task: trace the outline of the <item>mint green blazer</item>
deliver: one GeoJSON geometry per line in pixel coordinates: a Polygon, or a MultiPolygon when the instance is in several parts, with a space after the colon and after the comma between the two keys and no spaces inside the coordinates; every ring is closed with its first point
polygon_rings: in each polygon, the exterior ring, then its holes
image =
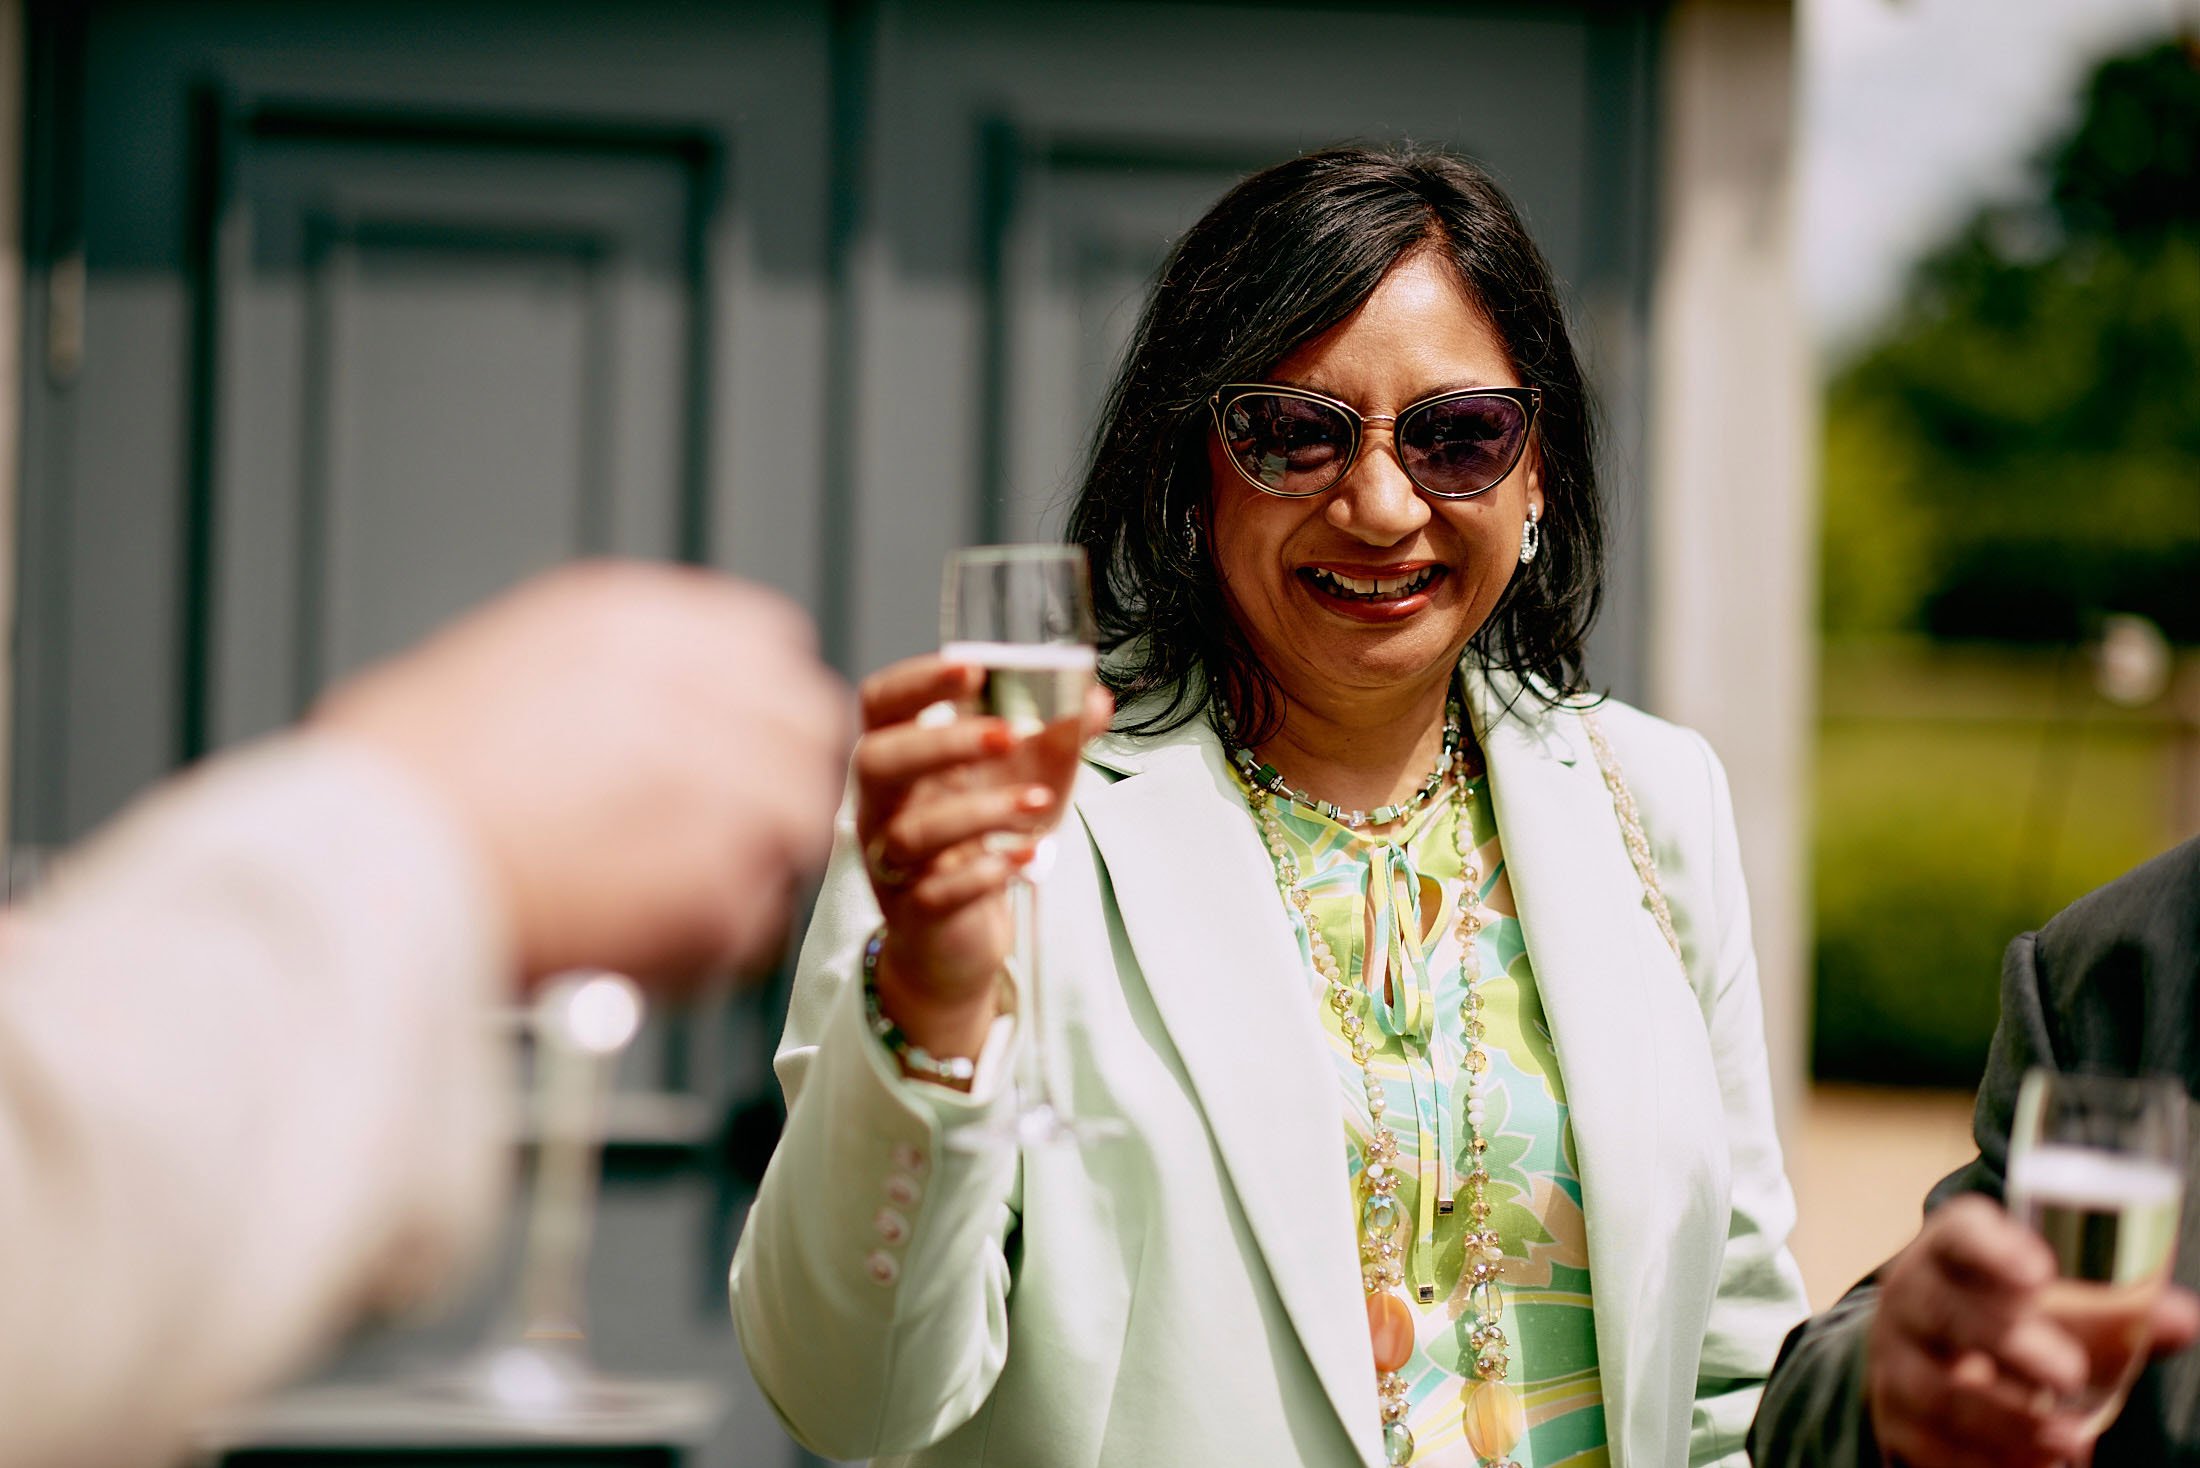
{"type": "MultiPolygon", "coordinates": [[[[1044,899],[1046,1045],[1074,1110],[1124,1122],[1129,1139],[1100,1146],[972,1155],[943,1142],[1009,1101],[997,1044],[974,1097],[904,1080],[866,1029],[857,977],[861,946],[878,919],[846,809],[825,888],[804,946],[778,1069],[789,1103],[788,1123],[739,1242],[730,1279],[735,1320],[755,1378],[799,1441],[830,1458],[1011,1468],[1146,1468],[1174,1464],[1380,1464],[1379,1416],[1332,1069],[1271,868],[1212,731],[1202,722],[1160,738],[1103,737],[1089,750],[1044,899]]],[[[1569,1098],[1587,1219],[1596,1333],[1612,1458],[1622,1468],[1744,1462],[1744,1435],[1781,1339],[1808,1311],[1787,1242],[1794,1211],[1774,1128],[1747,904],[1725,774],[1701,737],[1614,702],[1597,714],[1640,807],[1687,960],[1684,972],[1655,925],[1578,713],[1544,708],[1501,676],[1472,676],[1468,688],[1515,898],[1569,1098]]]]}

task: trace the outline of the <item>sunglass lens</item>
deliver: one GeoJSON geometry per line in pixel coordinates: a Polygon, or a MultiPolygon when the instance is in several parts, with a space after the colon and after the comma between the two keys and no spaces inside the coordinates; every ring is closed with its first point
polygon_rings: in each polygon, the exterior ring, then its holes
{"type": "Polygon", "coordinates": [[[1223,413],[1225,447],[1241,470],[1255,482],[1278,494],[1311,495],[1326,489],[1341,473],[1350,450],[1351,426],[1342,414],[1328,405],[1289,394],[1250,393],[1231,398],[1223,413]]]}
{"type": "Polygon", "coordinates": [[[1527,416],[1521,405],[1511,398],[1496,396],[1466,396],[1436,401],[1408,415],[1397,427],[1401,459],[1413,480],[1437,494],[1465,495],[1483,491],[1501,480],[1517,462],[1526,436],[1527,416]]]}

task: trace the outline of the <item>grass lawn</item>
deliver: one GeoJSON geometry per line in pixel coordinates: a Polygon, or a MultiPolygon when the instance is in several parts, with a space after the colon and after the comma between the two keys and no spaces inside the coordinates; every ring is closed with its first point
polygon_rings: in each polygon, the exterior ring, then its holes
{"type": "Polygon", "coordinates": [[[1820,1079],[1969,1086],[1977,1080],[1997,1012],[2000,953],[2010,937],[2045,920],[2069,901],[2174,843],[2172,786],[2177,726],[2162,712],[2116,710],[2093,694],[2086,668],[2047,656],[1900,644],[1829,648],[1825,656],[1814,856],[1816,947],[1813,1066],[1820,1079]]]}

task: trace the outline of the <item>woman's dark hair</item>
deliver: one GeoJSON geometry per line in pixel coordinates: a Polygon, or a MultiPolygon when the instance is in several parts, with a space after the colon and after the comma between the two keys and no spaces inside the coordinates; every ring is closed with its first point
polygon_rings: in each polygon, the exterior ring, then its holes
{"type": "Polygon", "coordinates": [[[1485,665],[1517,672],[1538,697],[1551,701],[1584,693],[1583,645],[1601,596],[1604,529],[1595,479],[1592,411],[1549,269],[1505,194],[1478,166],[1440,151],[1341,145],[1255,173],[1232,189],[1177,243],[1145,308],[1104,411],[1091,465],[1071,513],[1069,533],[1091,556],[1105,680],[1122,703],[1160,691],[1171,696],[1128,726],[1130,732],[1162,732],[1195,717],[1208,687],[1225,700],[1250,743],[1272,736],[1283,696],[1229,613],[1214,561],[1185,534],[1210,493],[1208,398],[1222,383],[1262,380],[1282,359],[1356,310],[1397,262],[1421,249],[1443,257],[1495,328],[1524,384],[1542,390],[1537,427],[1545,508],[1540,556],[1520,569],[1470,645],[1485,665]]]}

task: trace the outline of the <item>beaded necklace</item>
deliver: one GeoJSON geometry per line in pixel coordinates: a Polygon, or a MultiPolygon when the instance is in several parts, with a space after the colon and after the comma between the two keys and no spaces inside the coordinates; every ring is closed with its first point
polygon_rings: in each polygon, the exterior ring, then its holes
{"type": "Polygon", "coordinates": [[[1329,819],[1355,829],[1386,824],[1414,814],[1425,808],[1442,788],[1462,745],[1463,717],[1460,703],[1456,695],[1447,700],[1442,750],[1434,769],[1416,792],[1402,802],[1381,806],[1371,811],[1347,810],[1288,785],[1272,763],[1262,761],[1254,751],[1237,743],[1235,722],[1228,710],[1217,703],[1215,713],[1220,734],[1232,760],[1250,785],[1290,800],[1329,819]]]}
{"type": "MultiPolygon", "coordinates": [[[[1397,1137],[1384,1119],[1387,1104],[1352,986],[1311,916],[1312,902],[1272,802],[1280,796],[1342,821],[1338,808],[1292,789],[1234,740],[1226,711],[1216,711],[1232,760],[1248,777],[1247,799],[1276,869],[1278,890],[1324,985],[1324,1000],[1337,1015],[1361,1074],[1372,1134],[1363,1165],[1359,1247],[1387,1461],[1394,1468],[1411,1463],[1416,1445],[1406,1420],[1408,1385],[1402,1373],[1415,1346],[1414,1314],[1402,1294],[1404,1211],[1396,1196],[1401,1154],[1397,1137]],[[1255,766],[1272,778],[1254,778],[1255,766]]],[[[1449,781],[1458,804],[1451,831],[1463,878],[1456,934],[1460,944],[1461,1020],[1468,1047],[1463,1066],[1468,1078],[1467,1120],[1473,1164],[1465,1178],[1470,1224],[1464,1243],[1475,1382],[1465,1395],[1462,1409],[1467,1442],[1483,1468],[1519,1468],[1505,1457],[1526,1431],[1524,1402],[1509,1381],[1508,1342],[1501,1328],[1503,1244],[1490,1222],[1484,1101],[1490,1073],[1477,936],[1489,920],[1481,902],[1481,875],[1471,844],[1467,756],[1460,736],[1460,708],[1456,691],[1447,706],[1444,748],[1434,773],[1410,802],[1379,808],[1376,822],[1425,807],[1449,781]]]]}

